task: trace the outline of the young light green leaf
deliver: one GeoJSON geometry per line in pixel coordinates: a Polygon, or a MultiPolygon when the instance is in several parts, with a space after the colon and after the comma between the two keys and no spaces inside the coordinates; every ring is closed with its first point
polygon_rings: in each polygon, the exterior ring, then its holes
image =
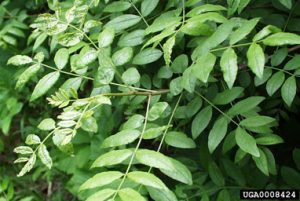
{"type": "Polygon", "coordinates": [[[28,68],[19,76],[16,84],[16,88],[19,89],[23,87],[29,80],[32,77],[40,70],[41,66],[40,64],[35,64],[33,65],[28,68]]]}
{"type": "Polygon", "coordinates": [[[36,154],[33,153],[27,162],[22,169],[18,174],[17,176],[20,177],[24,175],[32,169],[36,161],[36,154]]]}
{"type": "Polygon", "coordinates": [[[141,4],[141,14],[145,17],[149,15],[157,6],[159,2],[159,0],[143,0],[141,4]]]}
{"type": "Polygon", "coordinates": [[[255,19],[252,19],[243,23],[241,27],[231,34],[230,39],[230,45],[232,45],[238,42],[246,37],[255,27],[259,21],[259,19],[257,18],[253,18],[255,19]]]}
{"type": "Polygon", "coordinates": [[[276,33],[268,37],[263,40],[263,44],[267,45],[268,46],[274,46],[291,45],[295,45],[300,44],[300,36],[296,34],[290,33],[286,33],[280,32],[282,33],[276,33]]]}
{"type": "Polygon", "coordinates": [[[208,139],[208,146],[210,153],[213,153],[214,151],[218,146],[224,138],[227,132],[228,122],[228,120],[224,117],[220,117],[215,123],[209,134],[208,139]]]}
{"type": "Polygon", "coordinates": [[[291,106],[294,99],[296,95],[297,91],[297,87],[296,80],[294,76],[291,76],[285,81],[281,89],[281,94],[284,101],[289,107],[291,106]]]}
{"type": "Polygon", "coordinates": [[[121,189],[118,193],[118,194],[122,201],[127,201],[131,200],[138,201],[146,201],[146,199],[138,192],[137,191],[132,189],[133,188],[125,188],[121,189]]]}
{"type": "Polygon", "coordinates": [[[24,55],[17,55],[12,57],[8,60],[7,64],[10,65],[10,64],[13,65],[18,66],[28,64],[32,62],[33,61],[32,58],[29,57],[24,55]]]}
{"type": "Polygon", "coordinates": [[[136,130],[132,130],[130,129],[128,130],[123,130],[119,132],[116,134],[112,135],[104,140],[101,147],[104,148],[114,147],[122,145],[125,145],[130,143],[136,140],[140,135],[140,131],[136,130]]]}
{"type": "Polygon", "coordinates": [[[157,177],[153,174],[146,172],[139,171],[136,171],[128,173],[127,177],[131,180],[137,183],[142,185],[151,187],[161,189],[167,189],[167,188],[163,182],[157,177]]]}
{"type": "Polygon", "coordinates": [[[108,46],[112,44],[110,43],[112,43],[115,36],[115,30],[112,28],[107,28],[105,29],[99,34],[98,39],[98,46],[101,48],[107,47],[108,46]]]}
{"type": "Polygon", "coordinates": [[[42,130],[47,131],[55,129],[55,121],[51,118],[47,118],[43,120],[42,120],[38,126],[39,129],[42,130]]]}
{"type": "Polygon", "coordinates": [[[155,151],[144,149],[139,149],[136,153],[136,160],[141,163],[148,166],[160,169],[166,169],[171,170],[173,169],[172,164],[167,156],[155,151]]]}
{"type": "Polygon", "coordinates": [[[114,62],[115,66],[121,66],[127,63],[132,59],[133,55],[133,49],[130,47],[125,47],[115,52],[112,57],[112,61],[114,62]]]}
{"type": "Polygon", "coordinates": [[[13,150],[15,153],[24,155],[28,154],[32,154],[33,152],[32,148],[28,146],[20,146],[13,149],[15,150],[13,150]]]}
{"type": "Polygon", "coordinates": [[[117,32],[119,32],[130,27],[131,27],[141,21],[141,17],[136,15],[130,14],[123,14],[125,15],[121,15],[113,19],[107,23],[105,24],[104,28],[112,28],[117,32]]]}
{"type": "Polygon", "coordinates": [[[40,80],[34,89],[34,90],[31,96],[30,101],[33,101],[42,96],[56,83],[60,75],[60,72],[56,71],[57,72],[53,72],[46,75],[40,80]]]}
{"type": "Polygon", "coordinates": [[[248,65],[251,70],[257,77],[262,78],[263,76],[265,61],[265,56],[263,51],[260,45],[256,44],[257,43],[252,43],[252,44],[249,48],[247,53],[248,65]]]}
{"type": "Polygon", "coordinates": [[[162,52],[160,50],[151,48],[148,48],[143,50],[136,55],[133,60],[133,64],[141,65],[145,65],[146,64],[151,63],[157,60],[162,56],[162,52]]]}
{"type": "Polygon", "coordinates": [[[116,190],[110,189],[104,189],[102,190],[101,190],[93,194],[89,197],[88,197],[86,201],[104,201],[111,197],[114,194],[116,190]]]}
{"type": "Polygon", "coordinates": [[[236,79],[238,69],[237,60],[237,56],[233,48],[227,48],[224,52],[221,58],[220,64],[222,72],[223,72],[223,77],[229,88],[233,88],[232,87],[236,79]]]}
{"type": "Polygon", "coordinates": [[[207,107],[203,109],[197,114],[192,123],[192,135],[195,140],[203,131],[208,125],[211,119],[212,115],[212,110],[211,106],[207,106],[207,107]]]}
{"type": "Polygon", "coordinates": [[[230,103],[236,99],[237,98],[241,96],[244,90],[244,88],[240,87],[232,87],[234,88],[224,90],[223,92],[217,94],[213,100],[212,102],[217,105],[225,105],[230,103]]]}
{"type": "Polygon", "coordinates": [[[40,47],[42,43],[46,40],[48,36],[47,33],[43,33],[39,35],[36,39],[32,48],[34,52],[35,51],[36,51],[38,47],[40,47]]]}
{"type": "Polygon", "coordinates": [[[38,138],[40,137],[34,134],[29,134],[26,138],[25,144],[26,143],[28,145],[40,144],[41,142],[40,138],[38,138]]]}
{"type": "Polygon", "coordinates": [[[281,71],[276,72],[278,73],[273,74],[271,78],[268,81],[266,85],[266,89],[269,96],[272,96],[282,85],[285,80],[285,74],[281,71]]]}
{"type": "Polygon", "coordinates": [[[218,11],[222,11],[226,10],[226,8],[222,6],[218,5],[210,4],[203,4],[205,5],[201,5],[194,8],[185,15],[188,17],[193,17],[206,12],[218,11]]]}
{"type": "Polygon", "coordinates": [[[194,141],[185,134],[181,132],[171,131],[166,134],[165,140],[166,144],[167,144],[174,147],[186,149],[192,149],[196,147],[196,145],[194,141]]]}
{"type": "Polygon", "coordinates": [[[212,27],[200,21],[196,20],[190,20],[192,21],[187,21],[187,23],[183,25],[179,30],[188,35],[195,36],[208,36],[212,34],[213,32],[213,31],[212,27]]]}
{"type": "Polygon", "coordinates": [[[38,155],[44,165],[46,165],[50,170],[52,166],[52,160],[46,147],[44,144],[41,144],[38,149],[38,155]]]}
{"type": "Polygon", "coordinates": [[[58,68],[59,69],[63,69],[66,65],[68,62],[69,58],[69,54],[68,49],[64,48],[62,48],[58,50],[55,55],[54,60],[55,63],[58,68]]]}
{"type": "Polygon", "coordinates": [[[133,151],[128,149],[123,149],[121,150],[114,150],[104,154],[97,158],[94,163],[93,163],[91,167],[93,168],[97,167],[101,167],[114,165],[119,164],[121,163],[127,159],[132,155],[133,151]]]}
{"type": "Polygon", "coordinates": [[[241,126],[250,127],[259,127],[267,125],[274,122],[275,121],[277,120],[271,117],[265,116],[252,116],[250,117],[249,117],[241,121],[240,124],[241,126]]]}
{"type": "Polygon", "coordinates": [[[79,190],[81,191],[84,190],[99,187],[101,187],[111,183],[116,180],[122,177],[124,174],[118,171],[108,171],[100,173],[99,173],[95,175],[91,178],[86,181],[81,185],[79,190]]]}
{"type": "Polygon", "coordinates": [[[216,61],[216,56],[210,53],[207,54],[199,58],[193,66],[191,66],[193,72],[197,78],[201,81],[205,83],[207,83],[209,75],[210,75],[211,71],[212,71],[216,61]]]}
{"type": "Polygon", "coordinates": [[[171,57],[173,48],[175,44],[175,36],[171,36],[173,37],[169,38],[163,46],[164,57],[166,65],[169,66],[171,62],[171,57]]]}
{"type": "Polygon", "coordinates": [[[71,33],[66,33],[62,35],[58,38],[58,42],[63,46],[68,47],[74,46],[81,42],[81,41],[83,38],[83,34],[79,32],[69,32],[71,33]]]}
{"type": "Polygon", "coordinates": [[[154,139],[161,135],[165,129],[166,130],[169,127],[167,126],[163,126],[159,127],[156,127],[147,129],[144,134],[143,137],[143,139],[154,139]]]}
{"type": "Polygon", "coordinates": [[[81,128],[86,131],[88,132],[97,133],[98,129],[98,125],[97,121],[94,117],[90,116],[91,117],[86,117],[82,118],[81,123],[81,128]]]}
{"type": "Polygon", "coordinates": [[[281,31],[282,30],[277,27],[272,25],[268,25],[265,27],[260,31],[253,37],[253,41],[258,41],[264,38],[272,33],[276,33],[281,32],[281,31]]]}
{"type": "Polygon", "coordinates": [[[256,143],[255,138],[250,135],[243,129],[240,127],[239,126],[236,130],[235,138],[238,146],[240,147],[240,149],[247,153],[248,153],[256,157],[259,157],[260,155],[259,150],[256,143]]]}

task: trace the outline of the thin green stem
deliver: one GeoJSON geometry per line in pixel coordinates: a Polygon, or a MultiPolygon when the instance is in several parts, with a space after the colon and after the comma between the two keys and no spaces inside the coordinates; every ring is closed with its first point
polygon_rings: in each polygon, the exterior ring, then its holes
{"type": "Polygon", "coordinates": [[[220,109],[216,106],[210,101],[206,98],[200,93],[198,92],[194,92],[203,99],[210,105],[220,113],[233,123],[238,126],[240,125],[230,117],[220,109]]]}
{"type": "Polygon", "coordinates": [[[270,66],[265,66],[265,68],[275,69],[273,70],[281,71],[292,76],[299,77],[300,77],[300,76],[296,75],[295,76],[292,72],[291,74],[290,72],[283,69],[278,68],[270,66]]]}
{"type": "Polygon", "coordinates": [[[125,173],[120,184],[119,185],[112,199],[113,200],[114,200],[118,193],[121,189],[124,183],[131,168],[135,157],[136,153],[138,150],[142,141],[143,137],[144,134],[147,126],[149,110],[151,101],[151,95],[149,95],[148,98],[147,107],[146,109],[145,120],[143,128],[138,142],[136,147],[130,159],[130,161],[125,173]]]}

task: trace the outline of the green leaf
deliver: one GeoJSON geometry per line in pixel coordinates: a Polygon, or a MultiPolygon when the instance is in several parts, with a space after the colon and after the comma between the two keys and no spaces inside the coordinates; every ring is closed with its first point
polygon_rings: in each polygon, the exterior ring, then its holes
{"type": "Polygon", "coordinates": [[[86,47],[88,48],[83,48],[79,55],[79,57],[77,61],[76,62],[76,66],[79,68],[83,68],[87,66],[93,62],[97,59],[98,53],[94,48],[86,47]]]}
{"type": "Polygon", "coordinates": [[[32,77],[37,74],[38,71],[40,70],[41,66],[40,64],[35,64],[33,65],[28,68],[19,76],[16,84],[16,88],[19,89],[23,87],[29,80],[32,77]]]}
{"type": "Polygon", "coordinates": [[[144,65],[150,63],[151,63],[157,60],[162,56],[162,52],[160,50],[151,48],[148,48],[143,50],[136,55],[133,60],[133,64],[140,65],[144,65]]]}
{"type": "Polygon", "coordinates": [[[241,27],[232,33],[230,37],[230,45],[232,45],[238,42],[246,37],[255,27],[259,21],[259,19],[257,18],[255,18],[248,21],[244,22],[243,22],[241,27]]]}
{"type": "Polygon", "coordinates": [[[255,86],[259,86],[263,84],[268,81],[269,78],[273,75],[272,70],[273,69],[268,68],[264,70],[264,73],[262,78],[257,78],[259,77],[255,76],[254,81],[255,86]]]}
{"type": "Polygon", "coordinates": [[[256,157],[259,157],[260,155],[259,150],[256,143],[255,138],[250,135],[243,129],[239,127],[236,130],[235,138],[238,146],[240,147],[240,149],[247,153],[248,153],[256,157]]]}
{"type": "Polygon", "coordinates": [[[66,65],[68,63],[69,57],[69,53],[68,49],[64,48],[62,48],[58,50],[55,55],[54,60],[55,63],[58,69],[63,69],[66,65]]]}
{"type": "Polygon", "coordinates": [[[168,127],[166,126],[162,126],[160,127],[156,127],[147,129],[144,134],[143,137],[143,139],[154,139],[161,135],[165,129],[166,130],[168,127]]]}
{"type": "Polygon", "coordinates": [[[174,79],[170,82],[170,93],[174,96],[175,96],[181,93],[183,89],[182,82],[182,77],[178,77],[174,79]]]}
{"type": "Polygon", "coordinates": [[[196,20],[190,20],[192,21],[187,21],[187,23],[183,25],[180,29],[182,32],[188,35],[195,36],[199,36],[203,35],[204,36],[208,36],[212,34],[213,32],[213,31],[212,27],[200,21],[196,20]]]}
{"type": "Polygon", "coordinates": [[[167,133],[165,139],[166,144],[167,144],[174,147],[186,149],[192,149],[196,147],[196,145],[194,141],[185,134],[181,132],[172,131],[167,133]]]}
{"type": "Polygon", "coordinates": [[[260,156],[258,157],[252,156],[253,161],[254,160],[257,167],[261,172],[267,176],[269,176],[268,163],[267,158],[265,154],[262,150],[259,150],[259,154],[260,156]]]}
{"type": "Polygon", "coordinates": [[[56,83],[60,75],[60,72],[56,71],[57,72],[53,72],[46,75],[40,80],[34,89],[34,90],[31,96],[30,101],[33,101],[42,96],[56,83]]]}
{"type": "Polygon", "coordinates": [[[132,67],[128,69],[122,74],[122,80],[123,80],[125,84],[131,85],[135,84],[139,82],[141,77],[137,69],[133,67],[132,67]]]}
{"type": "Polygon", "coordinates": [[[99,86],[108,84],[113,80],[115,72],[114,71],[114,67],[113,63],[109,57],[105,54],[98,54],[99,66],[97,73],[96,73],[94,82],[96,86],[99,86]]]}
{"type": "Polygon", "coordinates": [[[220,117],[215,123],[213,127],[209,133],[208,140],[208,146],[210,153],[213,153],[214,151],[221,142],[225,136],[227,132],[228,122],[228,120],[224,117],[220,117]]]}
{"type": "Polygon", "coordinates": [[[224,7],[219,5],[209,4],[203,4],[205,5],[198,6],[194,8],[186,14],[187,17],[191,17],[196,16],[203,13],[208,12],[217,11],[221,11],[228,10],[224,7]]]}
{"type": "Polygon", "coordinates": [[[23,167],[20,172],[19,172],[17,176],[20,177],[24,175],[32,169],[36,161],[36,155],[37,154],[33,153],[27,162],[23,167]]]}
{"type": "Polygon", "coordinates": [[[240,2],[238,6],[238,12],[239,14],[245,9],[243,8],[247,8],[246,7],[250,2],[252,0],[240,0],[240,2]]]}
{"type": "Polygon", "coordinates": [[[142,126],[144,121],[144,116],[139,114],[136,114],[132,116],[123,124],[122,129],[134,129],[138,128],[142,126]]]}
{"type": "Polygon", "coordinates": [[[159,189],[156,188],[146,187],[148,192],[149,192],[151,198],[156,201],[177,201],[177,199],[175,195],[171,190],[159,189]]]}
{"type": "Polygon", "coordinates": [[[159,17],[155,19],[153,23],[146,29],[146,34],[154,33],[159,31],[167,29],[171,27],[175,27],[174,28],[180,25],[181,17],[175,16],[177,15],[173,12],[171,11],[163,14],[159,17]]]}
{"type": "Polygon", "coordinates": [[[233,48],[227,48],[224,52],[221,58],[220,64],[222,72],[223,72],[223,77],[229,88],[232,88],[234,83],[236,79],[238,69],[237,60],[237,56],[233,48]]]}
{"type": "Polygon", "coordinates": [[[144,42],[145,30],[136,30],[122,36],[118,42],[118,46],[123,47],[131,47],[139,45],[143,43],[144,42]]]}
{"type": "Polygon", "coordinates": [[[52,160],[46,147],[44,144],[41,144],[38,149],[38,155],[44,165],[46,165],[50,170],[52,166],[52,160]]]}
{"type": "Polygon", "coordinates": [[[212,115],[212,110],[211,106],[207,106],[207,107],[203,109],[197,114],[192,123],[192,135],[195,140],[203,131],[208,125],[211,119],[212,115]]]}
{"type": "Polygon", "coordinates": [[[48,35],[45,33],[43,33],[39,35],[36,39],[32,49],[34,50],[32,51],[36,51],[38,47],[40,47],[41,44],[47,39],[48,35]]]}
{"type": "Polygon", "coordinates": [[[101,187],[111,183],[116,180],[122,177],[124,174],[118,171],[108,171],[100,173],[99,173],[95,175],[91,178],[86,181],[81,185],[79,190],[81,191],[84,190],[99,187],[101,187]]]}
{"type": "Polygon", "coordinates": [[[58,38],[58,42],[63,46],[68,47],[74,46],[81,42],[81,41],[83,38],[83,34],[79,32],[69,32],[71,33],[66,33],[62,35],[58,38]]]}
{"type": "Polygon", "coordinates": [[[89,197],[88,197],[86,201],[104,201],[111,197],[115,192],[117,190],[109,189],[104,189],[102,190],[101,190],[95,193],[89,197]]]}
{"type": "Polygon", "coordinates": [[[167,189],[167,188],[163,182],[157,177],[153,174],[146,172],[139,171],[136,171],[128,173],[127,177],[131,180],[137,183],[142,185],[151,187],[161,189],[167,189]]]}
{"type": "Polygon", "coordinates": [[[197,78],[201,81],[205,83],[208,81],[208,78],[214,66],[216,61],[216,57],[213,54],[209,53],[199,58],[194,65],[190,67],[197,78]]]}
{"type": "Polygon", "coordinates": [[[164,57],[166,65],[167,66],[169,66],[171,62],[171,57],[173,48],[175,44],[175,36],[171,36],[173,37],[169,38],[163,46],[164,57]]]}
{"type": "Polygon", "coordinates": [[[117,32],[119,32],[123,30],[133,26],[139,22],[140,22],[141,18],[140,16],[129,14],[123,14],[125,15],[121,15],[113,19],[107,23],[105,24],[104,28],[112,28],[117,32]]]}
{"type": "Polygon", "coordinates": [[[183,73],[184,71],[188,66],[188,56],[184,54],[182,54],[176,57],[171,65],[171,68],[174,73],[183,73]]]}
{"type": "Polygon", "coordinates": [[[28,64],[32,62],[33,61],[32,58],[29,57],[24,55],[17,55],[12,57],[8,60],[7,64],[10,65],[10,64],[13,65],[18,66],[28,64]]]}
{"type": "Polygon", "coordinates": [[[258,41],[264,38],[272,33],[276,33],[281,32],[281,31],[282,30],[277,27],[272,25],[268,25],[265,27],[260,31],[253,37],[253,41],[258,41]]]}
{"type": "Polygon", "coordinates": [[[267,82],[266,87],[267,92],[269,96],[272,96],[282,85],[285,80],[285,74],[281,71],[276,72],[278,73],[273,74],[269,81],[267,82]]]}
{"type": "Polygon", "coordinates": [[[47,118],[43,120],[43,122],[42,120],[38,126],[39,129],[42,130],[48,131],[51,130],[55,129],[55,121],[51,118],[47,118]]]}
{"type": "Polygon", "coordinates": [[[289,9],[293,8],[292,7],[292,0],[278,0],[282,5],[289,9]]]}
{"type": "Polygon", "coordinates": [[[245,113],[251,110],[257,106],[259,104],[265,99],[264,97],[256,96],[252,97],[250,97],[243,100],[242,100],[234,105],[231,109],[228,110],[227,114],[230,116],[234,116],[236,115],[245,113]]]}
{"type": "Polygon", "coordinates": [[[288,48],[284,47],[285,48],[281,48],[275,52],[272,56],[271,61],[271,65],[273,66],[277,66],[281,64],[285,59],[288,55],[288,48]]]}
{"type": "Polygon", "coordinates": [[[232,102],[237,98],[241,96],[243,94],[244,88],[240,87],[232,87],[234,88],[224,90],[223,92],[217,94],[213,100],[212,102],[217,105],[224,105],[228,104],[232,102]]]}
{"type": "Polygon", "coordinates": [[[111,45],[115,36],[115,32],[114,28],[107,28],[105,29],[99,34],[98,39],[98,46],[101,48],[107,47],[107,46],[111,45]]]}
{"type": "Polygon", "coordinates": [[[157,6],[159,2],[159,0],[143,0],[141,4],[141,14],[145,17],[149,15],[157,6]]]}
{"type": "Polygon", "coordinates": [[[218,197],[217,197],[216,201],[222,201],[231,200],[231,197],[229,192],[227,191],[229,190],[224,190],[226,189],[222,190],[218,193],[218,197]]]}
{"type": "Polygon", "coordinates": [[[197,78],[195,76],[193,68],[188,68],[184,71],[182,79],[182,84],[183,88],[187,90],[187,91],[191,93],[194,92],[195,86],[196,86],[197,78]]]}
{"type": "Polygon", "coordinates": [[[300,68],[300,55],[295,55],[289,62],[288,61],[284,67],[284,70],[288,70],[288,71],[290,70],[294,70],[300,68]]]}
{"type": "Polygon", "coordinates": [[[28,146],[19,146],[13,149],[15,150],[13,150],[15,153],[24,155],[28,154],[32,154],[33,152],[32,148],[31,148],[28,146]]]}
{"type": "Polygon", "coordinates": [[[274,46],[291,45],[295,45],[300,44],[300,36],[292,33],[286,33],[280,32],[282,33],[276,33],[270,36],[263,40],[263,44],[267,45],[268,46],[274,46]]]}
{"type": "Polygon", "coordinates": [[[208,168],[208,173],[211,179],[216,185],[220,186],[224,186],[225,182],[224,176],[223,175],[220,169],[215,162],[210,162],[208,168]]]}
{"type": "Polygon", "coordinates": [[[130,47],[125,47],[115,52],[112,57],[112,61],[114,62],[115,66],[121,66],[127,63],[132,59],[133,55],[133,49],[130,47]]]}
{"type": "Polygon", "coordinates": [[[26,138],[25,144],[26,143],[28,145],[40,144],[41,142],[40,138],[38,138],[40,137],[34,134],[29,134],[26,138]]]}
{"type": "Polygon", "coordinates": [[[103,12],[107,12],[111,13],[120,12],[128,10],[131,6],[132,5],[128,2],[124,1],[116,1],[114,2],[113,2],[109,4],[104,8],[103,12]]]}
{"type": "Polygon", "coordinates": [[[123,188],[125,189],[121,189],[118,193],[118,194],[122,201],[127,201],[131,200],[138,201],[146,201],[146,200],[143,196],[142,197],[140,193],[130,188],[123,188]]]}
{"type": "Polygon", "coordinates": [[[265,56],[263,51],[260,45],[256,44],[257,43],[252,43],[252,44],[249,48],[247,53],[248,65],[251,70],[257,77],[261,78],[263,77],[263,73],[265,64],[265,56]]]}
{"type": "Polygon", "coordinates": [[[273,153],[267,148],[263,147],[262,150],[264,153],[267,159],[268,165],[268,169],[270,174],[275,175],[277,175],[277,170],[276,163],[273,153]]]}
{"type": "Polygon", "coordinates": [[[97,133],[98,129],[98,125],[97,121],[94,117],[90,116],[91,117],[86,117],[82,118],[81,123],[81,128],[86,131],[88,132],[97,133]]]}
{"type": "Polygon", "coordinates": [[[294,99],[296,95],[297,90],[297,86],[295,77],[293,76],[291,76],[285,81],[281,89],[281,94],[284,101],[289,107],[291,106],[294,99]]]}
{"type": "Polygon", "coordinates": [[[272,123],[277,120],[271,117],[265,116],[252,116],[250,117],[249,117],[241,121],[240,124],[241,126],[250,127],[259,127],[267,125],[272,123]]]}
{"type": "Polygon", "coordinates": [[[167,102],[158,102],[156,103],[150,108],[148,118],[149,121],[153,121],[157,119],[162,116],[162,115],[166,110],[169,106],[167,102]]]}
{"type": "Polygon", "coordinates": [[[99,167],[109,166],[119,164],[126,160],[127,159],[132,155],[133,151],[128,149],[123,149],[121,150],[114,150],[104,154],[97,158],[93,164],[92,163],[92,168],[99,167]]]}
{"type": "Polygon", "coordinates": [[[261,136],[256,138],[256,143],[260,145],[273,145],[283,143],[284,141],[280,136],[272,134],[265,134],[261,136]]]}
{"type": "Polygon", "coordinates": [[[130,129],[128,130],[123,130],[113,135],[112,135],[104,140],[101,146],[102,148],[106,148],[119,146],[128,144],[136,140],[140,135],[140,131],[136,130],[132,130],[130,129]]]}

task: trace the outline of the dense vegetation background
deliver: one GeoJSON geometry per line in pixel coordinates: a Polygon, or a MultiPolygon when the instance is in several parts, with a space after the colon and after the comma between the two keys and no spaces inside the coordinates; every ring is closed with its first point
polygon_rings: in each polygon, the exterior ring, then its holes
{"type": "Polygon", "coordinates": [[[300,2],[291,0],[126,0],[122,1],[104,0],[26,0],[5,0],[0,3],[0,200],[30,201],[43,200],[70,200],[177,201],[239,200],[239,189],[300,189],[300,165],[299,108],[300,102],[298,94],[300,70],[300,2]]]}

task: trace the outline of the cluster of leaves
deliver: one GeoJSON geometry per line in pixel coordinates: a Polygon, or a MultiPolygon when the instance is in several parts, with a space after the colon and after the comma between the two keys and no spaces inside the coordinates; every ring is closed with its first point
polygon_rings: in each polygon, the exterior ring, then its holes
{"type": "Polygon", "coordinates": [[[288,120],[291,113],[297,113],[299,102],[297,95],[297,79],[300,75],[299,55],[295,54],[300,46],[300,38],[295,27],[297,19],[293,17],[300,5],[290,0],[230,0],[225,1],[177,0],[160,1],[156,0],[101,1],[96,0],[52,1],[48,0],[49,12],[41,14],[30,24],[32,31],[27,40],[28,48],[21,54],[15,55],[8,60],[8,65],[20,66],[22,70],[17,77],[16,88],[21,91],[29,87],[32,79],[37,82],[29,99],[32,105],[48,94],[48,102],[57,112],[57,120],[47,117],[38,124],[38,130],[27,134],[25,145],[17,147],[13,150],[21,155],[14,163],[25,163],[18,176],[22,176],[32,170],[38,159],[49,169],[53,166],[73,176],[70,191],[83,200],[105,200],[142,201],[152,199],[158,201],[197,200],[239,200],[239,188],[280,188],[288,187],[299,188],[300,180],[299,166],[300,158],[299,148],[293,151],[293,157],[298,170],[276,164],[274,153],[270,146],[283,143],[280,127],[280,119],[288,120]],[[62,154],[46,144],[51,137],[54,145],[68,156],[62,154]],[[38,132],[47,132],[43,140],[38,132]],[[52,158],[50,148],[55,154],[52,158]]]}

